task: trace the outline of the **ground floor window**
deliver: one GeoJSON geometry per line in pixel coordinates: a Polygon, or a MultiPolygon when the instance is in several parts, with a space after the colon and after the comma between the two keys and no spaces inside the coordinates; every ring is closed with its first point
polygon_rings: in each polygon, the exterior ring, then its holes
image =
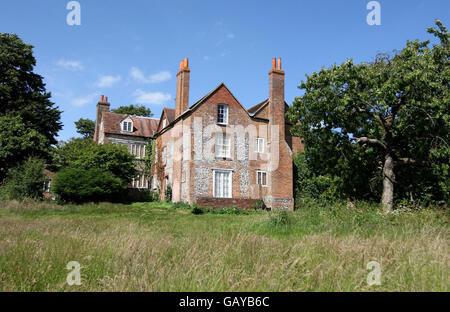
{"type": "Polygon", "coordinates": [[[258,185],[267,186],[267,172],[263,171],[257,171],[257,183],[258,185]]]}
{"type": "Polygon", "coordinates": [[[144,175],[139,175],[135,178],[133,178],[132,183],[132,187],[135,188],[143,188],[147,189],[148,187],[148,181],[146,176],[144,175]]]}
{"type": "Polygon", "coordinates": [[[146,157],[145,145],[141,144],[133,144],[129,145],[129,151],[132,155],[136,156],[137,159],[142,159],[146,157]]]}
{"type": "Polygon", "coordinates": [[[232,196],[232,171],[226,170],[214,170],[214,192],[213,196],[216,198],[231,198],[232,196]]]}

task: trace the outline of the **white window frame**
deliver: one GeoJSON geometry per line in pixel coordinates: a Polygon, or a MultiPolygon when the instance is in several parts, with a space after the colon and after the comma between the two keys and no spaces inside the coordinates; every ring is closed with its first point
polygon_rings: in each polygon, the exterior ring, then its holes
{"type": "Polygon", "coordinates": [[[162,125],[162,129],[164,129],[165,128],[167,123],[167,119],[165,119],[167,118],[163,119],[162,125]]]}
{"type": "Polygon", "coordinates": [[[218,158],[231,158],[231,137],[229,134],[221,133],[216,133],[215,136],[215,156],[218,158]]]}
{"type": "Polygon", "coordinates": [[[45,193],[49,193],[51,188],[51,180],[47,180],[49,181],[44,182],[44,191],[45,193]]]}
{"type": "Polygon", "coordinates": [[[122,131],[127,132],[133,132],[133,122],[131,121],[123,121],[121,125],[121,127],[122,131]]]}
{"type": "Polygon", "coordinates": [[[213,197],[216,198],[233,198],[232,196],[233,170],[227,169],[213,169],[213,197]],[[225,174],[229,174],[228,189],[228,195],[230,195],[226,197],[222,188],[221,193],[223,194],[216,194],[216,174],[219,174],[217,173],[225,174]]]}
{"type": "Polygon", "coordinates": [[[265,151],[265,139],[263,138],[258,137],[256,138],[255,139],[255,152],[258,153],[264,153],[265,151]]]}
{"type": "Polygon", "coordinates": [[[218,124],[227,125],[228,123],[229,110],[229,106],[226,104],[220,104],[218,105],[217,116],[217,122],[218,124]],[[222,121],[219,120],[220,115],[222,117],[222,121]]]}
{"type": "Polygon", "coordinates": [[[264,186],[262,187],[267,187],[267,180],[268,176],[266,171],[261,170],[257,170],[256,173],[256,184],[259,185],[264,186]],[[265,179],[266,183],[264,185],[263,181],[264,181],[263,177],[265,174],[265,179]]]}

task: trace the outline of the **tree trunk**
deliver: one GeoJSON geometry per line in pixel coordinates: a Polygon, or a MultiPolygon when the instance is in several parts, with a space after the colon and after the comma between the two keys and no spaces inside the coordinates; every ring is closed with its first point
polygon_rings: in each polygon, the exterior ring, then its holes
{"type": "Polygon", "coordinates": [[[394,184],[395,183],[394,162],[392,155],[388,154],[385,157],[385,161],[383,169],[383,184],[382,203],[383,211],[386,213],[393,211],[394,184]]]}

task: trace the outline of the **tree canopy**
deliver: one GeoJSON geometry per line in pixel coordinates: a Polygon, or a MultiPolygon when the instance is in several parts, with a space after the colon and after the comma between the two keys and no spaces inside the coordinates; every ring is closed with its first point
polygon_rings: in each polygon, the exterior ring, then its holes
{"type": "Polygon", "coordinates": [[[59,168],[69,167],[85,169],[85,170],[94,169],[99,169],[110,172],[120,179],[125,185],[130,182],[136,176],[136,171],[134,161],[135,157],[127,151],[126,146],[110,144],[98,144],[91,139],[83,139],[75,138],[59,147],[56,152],[55,162],[59,168]]]}
{"type": "Polygon", "coordinates": [[[134,105],[132,104],[128,106],[121,106],[117,108],[112,110],[113,113],[121,114],[125,114],[137,116],[147,117],[151,117],[153,114],[152,114],[150,109],[145,107],[146,106],[134,105]]]}
{"type": "Polygon", "coordinates": [[[62,126],[60,120],[61,111],[50,100],[51,94],[46,92],[45,85],[41,76],[33,72],[36,62],[33,53],[33,46],[26,44],[15,34],[0,33],[0,140],[0,181],[4,178],[7,171],[32,155],[45,159],[49,158],[50,145],[57,143],[55,138],[62,126]]]}
{"type": "Polygon", "coordinates": [[[81,118],[79,120],[75,122],[76,130],[77,128],[77,133],[81,134],[84,138],[92,138],[94,137],[95,129],[95,122],[89,119],[85,119],[81,118]]]}
{"type": "Polygon", "coordinates": [[[353,196],[368,192],[377,197],[377,186],[382,189],[381,200],[385,211],[393,210],[394,194],[398,198],[405,197],[407,193],[411,198],[427,196],[436,200],[448,201],[449,185],[449,135],[450,73],[449,62],[450,56],[449,33],[440,21],[436,21],[436,27],[428,29],[429,33],[435,36],[439,42],[430,47],[430,41],[408,41],[404,49],[391,55],[379,54],[372,63],[355,64],[351,59],[340,65],[336,65],[307,76],[307,80],[301,83],[299,88],[304,90],[304,95],[296,98],[288,116],[295,125],[293,132],[304,138],[306,150],[306,160],[314,173],[319,175],[329,174],[340,177],[342,194],[353,196]],[[373,189],[370,182],[374,182],[373,189]]]}

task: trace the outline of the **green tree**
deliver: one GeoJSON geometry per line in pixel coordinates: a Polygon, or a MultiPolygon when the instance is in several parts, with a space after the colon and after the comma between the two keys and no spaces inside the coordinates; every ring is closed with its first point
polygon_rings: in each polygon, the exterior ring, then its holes
{"type": "Polygon", "coordinates": [[[61,128],[60,118],[61,112],[50,100],[51,94],[46,92],[45,85],[41,76],[33,72],[36,61],[33,55],[33,46],[26,44],[15,34],[0,33],[0,114],[2,131],[0,131],[0,181],[4,178],[7,171],[23,161],[30,155],[34,155],[44,159],[49,159],[49,149],[51,145],[56,143],[55,137],[61,128]],[[13,129],[19,130],[16,133],[13,129]]]}
{"type": "Polygon", "coordinates": [[[37,199],[43,197],[44,186],[48,179],[44,173],[45,165],[42,160],[30,157],[25,161],[14,168],[12,168],[8,171],[5,188],[8,199],[21,199],[30,198],[37,199]]]}
{"type": "Polygon", "coordinates": [[[59,199],[63,201],[79,203],[93,201],[107,201],[122,199],[126,188],[121,179],[117,177],[111,172],[96,168],[87,169],[70,167],[66,167],[57,173],[51,191],[58,195],[59,199]]]}
{"type": "Polygon", "coordinates": [[[20,116],[15,115],[0,115],[0,181],[4,179],[9,169],[14,168],[28,157],[32,155],[43,158],[48,155],[49,142],[46,137],[37,130],[32,128],[28,128],[26,124],[20,116]]]}
{"type": "MultiPolygon", "coordinates": [[[[328,169],[333,162],[347,166],[354,166],[353,174],[356,178],[365,161],[369,161],[367,168],[381,167],[382,191],[381,200],[385,212],[393,210],[394,194],[394,186],[400,190],[406,186],[398,183],[408,182],[411,187],[414,183],[398,175],[407,166],[419,166],[427,169],[431,176],[429,181],[440,186],[432,196],[438,199],[448,200],[449,132],[450,77],[449,62],[450,55],[449,40],[449,33],[440,21],[436,21],[436,28],[431,28],[427,31],[437,37],[440,42],[430,47],[430,42],[408,41],[405,48],[392,56],[386,55],[378,55],[374,62],[355,65],[352,60],[312,74],[299,87],[305,91],[304,96],[296,98],[288,116],[297,125],[293,130],[305,139],[306,147],[310,154],[314,154],[314,150],[331,150],[330,156],[338,159],[323,162],[321,166],[328,169]],[[349,141],[354,142],[368,150],[363,151],[349,141]],[[347,156],[351,158],[342,162],[347,156]]],[[[351,177],[346,176],[346,182],[351,181],[351,177]]],[[[327,155],[322,153],[322,159],[326,159],[327,155]]]]}
{"type": "Polygon", "coordinates": [[[62,168],[66,167],[79,168],[87,170],[92,169],[99,169],[110,172],[120,179],[125,185],[130,182],[136,175],[136,171],[134,162],[135,157],[129,153],[126,147],[122,145],[106,144],[98,144],[90,139],[83,139],[75,138],[59,147],[57,152],[58,156],[56,159],[58,167],[62,168]]]}
{"type": "Polygon", "coordinates": [[[134,105],[132,104],[128,106],[121,106],[117,108],[112,110],[113,113],[122,114],[123,114],[146,117],[150,117],[154,114],[152,114],[150,109],[144,106],[134,105]]]}
{"type": "Polygon", "coordinates": [[[92,138],[94,137],[95,127],[95,122],[89,119],[85,119],[81,118],[79,120],[75,122],[76,130],[77,128],[77,133],[81,134],[84,138],[92,138]]]}

